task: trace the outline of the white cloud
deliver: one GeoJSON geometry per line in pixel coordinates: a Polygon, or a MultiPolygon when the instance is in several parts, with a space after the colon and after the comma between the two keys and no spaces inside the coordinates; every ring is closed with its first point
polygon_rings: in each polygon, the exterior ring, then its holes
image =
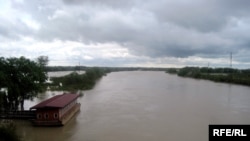
{"type": "Polygon", "coordinates": [[[48,16],[48,20],[53,20],[59,18],[64,18],[65,16],[69,16],[69,15],[66,11],[62,10],[56,10],[53,14],[52,16],[48,16]]]}
{"type": "Polygon", "coordinates": [[[22,22],[23,22],[29,27],[33,29],[33,30],[37,30],[36,31],[40,29],[40,24],[33,19],[32,19],[30,15],[26,14],[24,14],[22,20],[21,18],[22,22]]]}

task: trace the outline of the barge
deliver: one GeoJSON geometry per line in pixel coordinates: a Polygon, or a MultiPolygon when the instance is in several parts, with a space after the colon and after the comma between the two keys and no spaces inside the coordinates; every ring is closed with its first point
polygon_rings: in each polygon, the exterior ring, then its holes
{"type": "Polygon", "coordinates": [[[42,102],[30,108],[31,111],[35,111],[35,119],[32,119],[32,122],[34,126],[62,126],[66,124],[76,113],[80,111],[80,103],[77,103],[77,100],[79,96],[78,94],[60,94],[62,95],[57,95],[42,102]]]}

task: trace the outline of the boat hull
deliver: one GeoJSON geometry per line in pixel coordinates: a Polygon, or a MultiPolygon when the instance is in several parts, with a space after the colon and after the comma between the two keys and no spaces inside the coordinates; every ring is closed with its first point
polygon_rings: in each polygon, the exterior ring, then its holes
{"type": "Polygon", "coordinates": [[[80,108],[81,104],[79,103],[76,104],[66,113],[60,118],[57,120],[49,120],[43,121],[45,120],[39,120],[35,119],[31,120],[32,124],[35,126],[62,126],[68,123],[80,110],[80,108]]]}

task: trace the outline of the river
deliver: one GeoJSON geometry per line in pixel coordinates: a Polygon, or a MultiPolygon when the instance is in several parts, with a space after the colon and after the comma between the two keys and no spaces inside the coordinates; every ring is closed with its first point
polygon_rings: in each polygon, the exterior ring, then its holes
{"type": "MultiPolygon", "coordinates": [[[[189,78],[184,78],[162,72],[150,71],[132,71],[130,72],[116,72],[110,73],[99,80],[95,87],[92,90],[84,91],[85,95],[78,100],[81,104],[81,111],[66,125],[62,127],[33,127],[29,121],[17,121],[18,133],[23,136],[25,141],[118,141],[186,141],[208,141],[208,124],[250,124],[250,87],[229,84],[217,83],[205,80],[197,80],[189,78]]],[[[47,92],[32,102],[28,101],[25,106],[31,105],[51,96],[62,92],[47,92]]]]}

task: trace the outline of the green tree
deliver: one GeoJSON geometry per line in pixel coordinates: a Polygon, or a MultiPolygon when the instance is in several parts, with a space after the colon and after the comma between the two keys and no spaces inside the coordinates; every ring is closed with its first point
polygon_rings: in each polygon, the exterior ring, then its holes
{"type": "Polygon", "coordinates": [[[0,63],[2,66],[0,70],[0,75],[3,74],[0,77],[0,81],[4,81],[0,86],[2,88],[7,88],[6,100],[4,101],[8,101],[8,108],[12,110],[17,110],[19,105],[20,105],[22,111],[24,108],[24,100],[27,99],[31,99],[36,96],[37,93],[42,90],[44,82],[45,82],[47,78],[47,74],[44,70],[44,67],[35,62],[25,58],[26,57],[19,57],[21,58],[16,58],[0,59],[1,63],[0,63]]]}
{"type": "Polygon", "coordinates": [[[6,99],[6,94],[4,90],[6,87],[6,76],[7,78],[5,71],[6,61],[2,56],[0,59],[0,111],[4,110],[6,108],[4,107],[8,107],[5,105],[6,99]]]}
{"type": "Polygon", "coordinates": [[[49,60],[48,56],[39,56],[36,60],[39,65],[45,67],[48,65],[49,60]]]}
{"type": "Polygon", "coordinates": [[[176,68],[169,68],[168,70],[167,68],[167,73],[173,74],[177,74],[177,72],[178,72],[176,68]]]}

